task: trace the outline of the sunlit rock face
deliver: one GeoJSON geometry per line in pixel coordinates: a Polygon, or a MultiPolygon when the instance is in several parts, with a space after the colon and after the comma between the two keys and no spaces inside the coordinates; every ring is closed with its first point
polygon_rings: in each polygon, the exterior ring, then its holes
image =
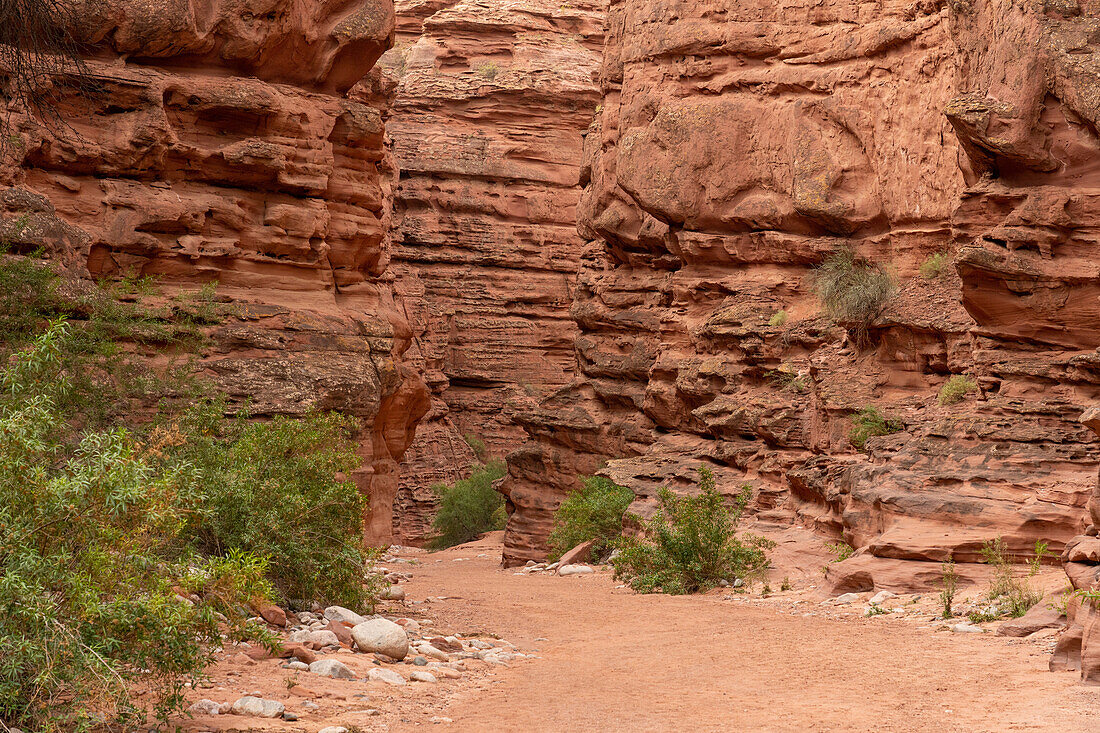
{"type": "Polygon", "coordinates": [[[578,329],[569,312],[585,240],[576,232],[576,206],[581,193],[582,138],[601,99],[596,81],[603,39],[604,4],[593,0],[565,3],[547,0],[472,0],[433,2],[398,0],[397,42],[379,64],[396,81],[396,96],[387,125],[401,179],[395,191],[392,268],[415,335],[409,356],[423,371],[432,391],[432,408],[406,455],[395,512],[404,542],[421,543],[428,536],[436,498],[431,486],[459,479],[477,458],[469,443],[484,442],[488,455],[500,458],[522,444],[525,434],[516,417],[530,412],[541,398],[569,381],[575,367],[574,344],[578,329]]]}
{"type": "Polygon", "coordinates": [[[600,471],[635,490],[637,514],[651,513],[658,486],[693,491],[696,465],[711,464],[723,492],[754,486],[754,510],[761,521],[806,526],[859,548],[855,559],[830,566],[829,580],[839,586],[924,586],[929,562],[978,560],[981,544],[1001,535],[1013,553],[1025,556],[1039,539],[1059,550],[1085,527],[1084,507],[1094,483],[1098,439],[1076,419],[1098,394],[1100,273],[1094,188],[1100,177],[1096,2],[743,2],[613,0],[599,80],[603,105],[586,135],[578,227],[586,241],[573,303],[578,367],[571,383],[518,417],[532,440],[511,456],[504,486],[512,507],[504,558],[509,565],[545,557],[553,512],[582,475],[600,471]],[[826,318],[812,283],[813,268],[845,245],[890,272],[899,286],[861,344],[826,318]],[[848,440],[856,411],[871,406],[905,426],[901,433],[871,438],[861,453],[848,440]],[[954,404],[940,404],[937,393],[951,376],[965,373],[977,387],[954,404]],[[944,268],[919,267],[944,252],[944,268]]]}
{"type": "Polygon", "coordinates": [[[123,2],[89,3],[76,8],[77,36],[91,45],[87,62],[92,84],[80,94],[61,80],[53,91],[66,124],[51,135],[25,110],[13,109],[0,197],[6,222],[19,222],[15,248],[43,247],[74,274],[99,279],[152,275],[164,290],[191,289],[216,280],[218,297],[233,302],[235,315],[214,329],[197,365],[238,403],[248,400],[255,415],[301,414],[313,408],[337,409],[360,418],[359,443],[364,462],[354,479],[372,498],[365,536],[375,543],[392,538],[391,508],[397,488],[397,467],[429,402],[426,387],[404,357],[413,333],[394,296],[388,237],[394,170],[384,142],[383,116],[390,92],[373,66],[394,39],[394,8],[388,0],[329,2],[123,2]]]}

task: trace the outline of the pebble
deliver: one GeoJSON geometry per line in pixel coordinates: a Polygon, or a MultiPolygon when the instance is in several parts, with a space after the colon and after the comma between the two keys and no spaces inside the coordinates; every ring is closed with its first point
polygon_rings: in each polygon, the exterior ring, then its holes
{"type": "Polygon", "coordinates": [[[336,679],[343,679],[352,680],[356,679],[354,672],[343,663],[334,659],[323,659],[314,662],[308,666],[310,672],[316,674],[336,679]]]}
{"type": "Polygon", "coordinates": [[[984,633],[984,629],[966,622],[955,625],[951,627],[951,630],[956,633],[984,633]]]}
{"type": "Polygon", "coordinates": [[[416,666],[427,666],[428,662],[426,658],[422,656],[416,656],[412,663],[416,666]]]}
{"type": "Polygon", "coordinates": [[[869,601],[870,604],[878,605],[887,600],[892,599],[897,597],[897,594],[883,590],[872,597],[869,601]]]}
{"type": "Polygon", "coordinates": [[[407,683],[400,674],[390,669],[380,668],[374,668],[369,671],[368,676],[368,680],[373,681],[381,681],[392,685],[403,686],[407,683]]]}
{"type": "Polygon", "coordinates": [[[232,713],[238,715],[244,715],[267,718],[274,718],[284,714],[285,708],[283,703],[254,696],[244,696],[234,702],[231,708],[232,713]]]}
{"type": "Polygon", "coordinates": [[[288,711],[284,711],[282,715],[282,720],[293,722],[298,721],[299,717],[297,714],[288,711]]]}
{"type": "Polygon", "coordinates": [[[417,650],[423,656],[441,661],[448,661],[449,657],[447,653],[428,643],[423,643],[418,645],[417,650]]]}
{"type": "Polygon", "coordinates": [[[409,680],[414,682],[435,683],[439,680],[434,675],[424,670],[415,670],[410,673],[409,680]]]}
{"type": "Polygon", "coordinates": [[[443,716],[433,716],[430,720],[431,723],[436,724],[449,724],[453,722],[451,718],[443,716]]]}
{"type": "Polygon", "coordinates": [[[340,726],[329,726],[321,729],[318,733],[347,733],[348,729],[344,727],[340,726]]]}

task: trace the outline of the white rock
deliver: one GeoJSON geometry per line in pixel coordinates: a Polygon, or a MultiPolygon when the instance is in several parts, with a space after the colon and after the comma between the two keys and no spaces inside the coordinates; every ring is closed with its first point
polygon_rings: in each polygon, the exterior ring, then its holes
{"type": "Polygon", "coordinates": [[[321,646],[339,645],[339,640],[335,633],[327,630],[313,630],[311,631],[304,630],[294,632],[287,637],[287,643],[315,644],[321,646]]]}
{"type": "Polygon", "coordinates": [[[883,590],[872,597],[869,601],[870,604],[878,605],[887,600],[892,599],[897,597],[897,594],[883,590]]]}
{"type": "Polygon", "coordinates": [[[274,718],[280,716],[285,710],[284,703],[253,696],[244,696],[234,702],[231,708],[232,713],[238,715],[244,715],[267,718],[274,718]]]}
{"type": "Polygon", "coordinates": [[[560,567],[557,572],[560,576],[581,575],[590,574],[594,573],[594,569],[590,566],[578,564],[572,564],[560,567]]]}
{"type": "Polygon", "coordinates": [[[958,633],[984,633],[983,629],[968,623],[964,622],[955,625],[951,627],[953,632],[958,633]]]}
{"type": "Polygon", "coordinates": [[[324,610],[324,618],[330,621],[350,623],[353,626],[364,622],[369,619],[347,608],[339,606],[330,606],[324,610]]]}
{"type": "Polygon", "coordinates": [[[404,659],[408,653],[409,647],[408,637],[404,629],[396,623],[383,618],[375,618],[352,627],[351,634],[360,652],[369,653],[377,652],[398,660],[404,659]]]}
{"type": "Polygon", "coordinates": [[[383,600],[400,601],[405,599],[405,592],[404,588],[398,585],[391,585],[379,594],[379,598],[383,600]]]}
{"type": "Polygon", "coordinates": [[[210,699],[200,699],[187,708],[187,712],[193,715],[219,715],[222,711],[222,705],[210,699]]]}
{"type": "Polygon", "coordinates": [[[393,685],[402,686],[406,685],[405,679],[399,674],[393,670],[382,668],[373,668],[368,673],[368,680],[373,681],[381,681],[393,685]]]}
{"type": "Polygon", "coordinates": [[[318,733],[347,733],[347,728],[340,726],[329,726],[321,729],[318,733]]]}
{"type": "Polygon", "coordinates": [[[343,663],[334,659],[321,659],[310,664],[308,668],[310,672],[316,674],[336,679],[341,679],[352,680],[356,679],[354,672],[343,663]]]}
{"type": "Polygon", "coordinates": [[[303,662],[297,660],[290,662],[285,667],[296,671],[307,671],[311,668],[309,665],[303,662]]]}
{"type": "Polygon", "coordinates": [[[448,661],[449,657],[447,653],[435,647],[429,643],[423,643],[417,646],[418,652],[423,656],[441,661],[448,661]]]}
{"type": "Polygon", "coordinates": [[[846,593],[839,596],[834,599],[834,605],[847,605],[857,601],[860,599],[859,594],[855,593],[846,593]]]}
{"type": "Polygon", "coordinates": [[[413,670],[409,676],[409,680],[415,682],[436,683],[438,680],[434,675],[428,672],[421,670],[413,670]]]}

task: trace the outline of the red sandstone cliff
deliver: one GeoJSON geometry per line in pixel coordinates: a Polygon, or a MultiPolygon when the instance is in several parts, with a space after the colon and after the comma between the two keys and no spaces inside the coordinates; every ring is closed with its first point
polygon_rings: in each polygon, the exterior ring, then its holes
{"type": "Polygon", "coordinates": [[[250,399],[256,414],[299,414],[313,407],[339,409],[360,418],[363,467],[355,479],[372,496],[367,538],[376,542],[389,540],[397,466],[428,403],[423,382],[402,358],[413,333],[393,296],[388,247],[392,168],[384,144],[383,99],[375,75],[358,84],[393,40],[393,4],[387,0],[324,3],[123,2],[84,4],[78,11],[80,37],[94,46],[95,58],[88,61],[94,87],[81,97],[60,82],[55,90],[70,127],[52,138],[26,111],[13,110],[14,138],[7,147],[1,195],[5,221],[20,221],[16,246],[42,246],[77,274],[107,279],[123,275],[154,276],[165,290],[218,281],[218,294],[231,300],[239,314],[215,330],[199,364],[234,400],[250,399]]]}
{"type": "Polygon", "coordinates": [[[696,1],[614,0],[601,74],[602,108],[586,137],[578,227],[588,241],[571,311],[578,325],[576,378],[519,420],[534,439],[510,457],[505,489],[514,508],[506,535],[506,564],[544,556],[553,511],[581,475],[601,470],[637,492],[634,509],[644,514],[661,483],[690,491],[694,465],[710,463],[725,490],[752,483],[758,515],[766,521],[806,524],[861,549],[856,558],[830,567],[830,580],[846,589],[919,582],[898,560],[975,560],[981,543],[1000,535],[1021,555],[1039,538],[1059,549],[1085,526],[1082,510],[1091,491],[1097,458],[1096,437],[1076,421],[1098,391],[1096,225],[1093,203],[1097,135],[1096,2],[854,2],[741,3],[720,8],[696,1]],[[810,281],[811,269],[844,244],[892,271],[899,287],[862,348],[825,317],[810,281]],[[905,424],[902,433],[870,439],[866,456],[848,443],[853,413],[869,404],[905,424]],[[953,405],[939,405],[936,394],[951,374],[975,378],[980,391],[953,405]],[[937,277],[920,277],[918,266],[941,251],[954,263],[937,277]]]}
{"type": "Polygon", "coordinates": [[[406,314],[413,325],[413,345],[407,355],[424,374],[432,390],[432,408],[405,457],[396,512],[399,533],[406,541],[419,542],[429,533],[434,504],[433,484],[459,479],[475,458],[463,435],[483,440],[490,454],[501,457],[522,443],[525,434],[514,417],[533,408],[538,398],[567,382],[573,372],[576,325],[568,315],[583,242],[576,232],[575,211],[580,192],[582,137],[600,99],[595,79],[602,43],[603,11],[599,2],[469,0],[437,2],[397,1],[398,39],[381,64],[397,82],[396,96],[387,129],[401,178],[395,192],[393,267],[406,314]]]}

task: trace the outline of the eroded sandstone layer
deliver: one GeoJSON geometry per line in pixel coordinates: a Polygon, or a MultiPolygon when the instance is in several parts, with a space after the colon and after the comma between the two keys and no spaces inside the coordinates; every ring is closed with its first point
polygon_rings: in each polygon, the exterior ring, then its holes
{"type": "Polygon", "coordinates": [[[69,127],[50,136],[26,110],[14,110],[0,196],[8,237],[17,248],[43,247],[76,274],[98,279],[150,275],[167,291],[217,281],[217,296],[232,303],[236,316],[215,328],[198,364],[235,402],[250,401],[254,415],[299,414],[315,407],[340,410],[360,418],[363,466],[354,480],[372,496],[366,536],[372,542],[389,541],[398,465],[429,402],[423,382],[403,358],[413,334],[394,298],[387,240],[393,171],[384,144],[383,112],[386,102],[377,74],[366,76],[393,39],[394,18],[391,0],[344,0],[326,3],[273,2],[122,2],[83,4],[77,11],[79,37],[92,45],[91,88],[78,95],[61,80],[54,91],[69,127]]]}
{"type": "Polygon", "coordinates": [[[515,416],[533,409],[538,399],[567,382],[573,373],[577,326],[568,315],[584,240],[576,233],[575,212],[581,189],[582,136],[601,97],[595,81],[603,39],[603,8],[598,0],[564,3],[547,0],[397,0],[397,42],[380,64],[397,82],[396,96],[387,126],[400,176],[394,202],[393,253],[397,286],[414,334],[408,357],[423,372],[432,392],[432,407],[405,459],[395,514],[402,540],[419,544],[430,532],[437,482],[454,483],[477,458],[465,438],[484,442],[489,456],[502,457],[522,443],[525,435],[515,416]]]}
{"type": "Polygon", "coordinates": [[[938,567],[905,561],[976,560],[982,543],[1001,535],[1014,555],[1025,556],[1040,539],[1058,551],[1085,526],[1083,509],[1094,482],[1098,440],[1077,418],[1100,390],[1097,216],[1098,28],[1096,0],[953,2],[836,0],[718,4],[689,0],[612,0],[600,80],[602,107],[587,135],[578,228],[587,241],[572,311],[579,329],[575,380],[518,418],[534,440],[511,456],[504,488],[512,506],[504,550],[507,565],[544,557],[553,511],[582,475],[601,470],[637,493],[634,510],[645,516],[660,485],[691,491],[697,464],[714,465],[720,488],[731,493],[750,482],[760,519],[809,526],[860,549],[854,558],[829,569],[837,588],[926,586],[938,582],[938,567]],[[862,344],[824,316],[811,282],[813,268],[844,245],[890,270],[899,287],[862,344]],[[904,425],[901,433],[871,438],[861,453],[848,440],[855,413],[869,405],[904,425]],[[969,375],[978,388],[954,404],[939,404],[938,391],[953,375],[969,375]]]}

